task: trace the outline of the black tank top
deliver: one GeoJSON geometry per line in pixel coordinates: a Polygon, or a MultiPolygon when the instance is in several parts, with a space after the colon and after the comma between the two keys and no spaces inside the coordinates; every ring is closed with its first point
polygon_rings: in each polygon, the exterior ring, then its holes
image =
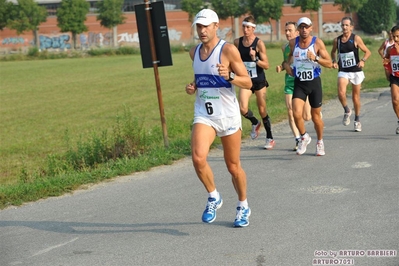
{"type": "MultiPolygon", "coordinates": [[[[251,46],[254,50],[256,50],[256,46],[259,39],[258,37],[255,38],[253,42],[249,47],[245,47],[242,43],[243,39],[243,37],[240,37],[239,40],[238,50],[239,50],[241,57],[244,62],[253,62],[251,56],[249,55],[250,49],[251,46]]],[[[251,79],[254,81],[262,81],[266,79],[265,72],[264,74],[264,69],[256,65],[256,67],[257,77],[251,79]]],[[[256,56],[259,57],[259,53],[257,52],[256,51],[256,56]]]]}
{"type": "Polygon", "coordinates": [[[358,72],[363,70],[359,67],[357,65],[359,62],[359,50],[357,46],[356,48],[354,43],[355,39],[355,34],[352,33],[349,39],[344,43],[342,41],[342,35],[340,35],[337,39],[338,53],[339,59],[338,64],[339,62],[339,71],[348,72],[358,72]]]}

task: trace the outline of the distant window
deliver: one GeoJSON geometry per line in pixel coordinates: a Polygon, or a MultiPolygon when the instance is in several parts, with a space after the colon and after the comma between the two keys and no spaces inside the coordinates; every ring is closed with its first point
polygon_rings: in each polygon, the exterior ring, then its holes
{"type": "Polygon", "coordinates": [[[56,16],[57,9],[60,5],[60,3],[53,3],[49,4],[39,4],[39,6],[44,6],[46,8],[48,16],[56,16]]]}

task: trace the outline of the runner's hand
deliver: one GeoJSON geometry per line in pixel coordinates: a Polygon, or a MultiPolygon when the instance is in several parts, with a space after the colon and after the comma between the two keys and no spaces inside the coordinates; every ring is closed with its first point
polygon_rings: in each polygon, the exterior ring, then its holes
{"type": "Polygon", "coordinates": [[[191,84],[187,84],[185,90],[186,88],[186,93],[190,95],[194,94],[196,90],[196,85],[193,83],[189,83],[191,84]]]}
{"type": "Polygon", "coordinates": [[[221,77],[222,77],[226,80],[230,79],[229,78],[229,69],[223,64],[217,64],[216,67],[218,68],[218,72],[221,77]]]}

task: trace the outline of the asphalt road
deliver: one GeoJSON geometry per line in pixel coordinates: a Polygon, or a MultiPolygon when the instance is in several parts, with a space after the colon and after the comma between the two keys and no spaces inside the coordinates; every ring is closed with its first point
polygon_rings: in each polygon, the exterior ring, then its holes
{"type": "Polygon", "coordinates": [[[249,226],[245,228],[232,228],[237,198],[226,170],[220,149],[214,149],[209,156],[209,161],[214,170],[218,189],[224,200],[224,206],[218,211],[216,221],[211,224],[201,223],[201,216],[207,200],[207,194],[195,175],[190,158],[183,159],[170,166],[157,167],[149,171],[118,178],[61,197],[51,198],[0,211],[0,266],[19,265],[47,266],[70,265],[76,266],[113,265],[254,265],[258,266],[337,265],[399,266],[399,135],[395,134],[396,118],[393,112],[388,87],[377,92],[362,94],[363,107],[361,118],[363,132],[353,132],[353,122],[347,127],[341,125],[343,110],[334,99],[323,107],[326,155],[322,157],[314,157],[316,137],[312,123],[307,123],[307,129],[313,139],[306,153],[298,157],[292,150],[294,142],[286,121],[272,126],[277,145],[274,150],[263,150],[265,134],[264,130],[257,140],[244,140],[242,148],[242,163],[248,178],[248,199],[252,212],[249,226]]]}

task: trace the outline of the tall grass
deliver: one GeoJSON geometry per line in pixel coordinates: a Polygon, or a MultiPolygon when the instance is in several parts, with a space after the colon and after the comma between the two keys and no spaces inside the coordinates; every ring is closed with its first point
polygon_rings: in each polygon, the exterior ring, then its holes
{"type": "MultiPolygon", "coordinates": [[[[170,144],[168,148],[164,148],[154,73],[152,68],[143,69],[140,55],[134,55],[47,60],[0,62],[0,121],[1,125],[0,144],[0,208],[10,204],[19,204],[26,201],[64,193],[86,183],[95,182],[111,177],[148,169],[152,166],[169,163],[188,154],[190,149],[190,132],[194,97],[186,94],[183,86],[193,78],[191,63],[187,52],[172,53],[173,66],[158,68],[168,136],[170,144]]],[[[268,110],[273,124],[286,118],[283,88],[284,76],[274,71],[275,66],[281,63],[282,55],[279,45],[270,45],[266,44],[270,67],[266,72],[270,85],[267,98],[268,110]]],[[[364,90],[388,86],[377,51],[380,42],[369,42],[368,45],[373,54],[366,64],[365,71],[366,79],[362,86],[364,90]]],[[[324,101],[336,97],[336,70],[324,69],[322,75],[324,101]]],[[[248,135],[250,124],[243,120],[244,137],[248,135]]],[[[257,110],[254,96],[249,103],[252,109],[257,110]]]]}

